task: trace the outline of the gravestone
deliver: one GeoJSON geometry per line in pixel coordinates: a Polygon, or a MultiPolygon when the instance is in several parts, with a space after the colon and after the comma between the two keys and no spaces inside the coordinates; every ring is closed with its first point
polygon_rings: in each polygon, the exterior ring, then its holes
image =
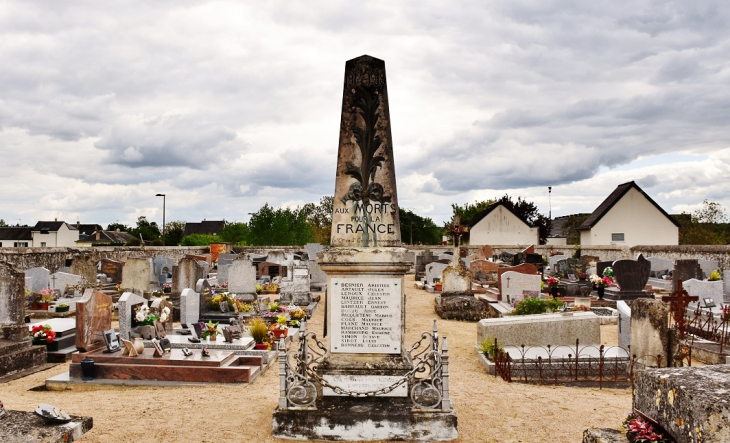
{"type": "Polygon", "coordinates": [[[210,271],[211,266],[206,262],[204,261],[198,261],[198,265],[203,269],[203,278],[207,278],[210,271]]]}
{"type": "MultiPolygon", "coordinates": [[[[3,375],[32,368],[46,363],[46,346],[32,346],[28,331],[28,326],[24,323],[25,315],[25,278],[23,273],[16,270],[10,265],[0,261],[0,375],[3,375]]],[[[0,422],[7,419],[0,414],[0,422]]]]}
{"type": "MultiPolygon", "coordinates": [[[[668,326],[669,314],[669,305],[658,300],[650,299],[638,299],[631,302],[631,337],[630,341],[632,354],[636,355],[640,364],[651,367],[665,366],[674,354],[673,347],[676,342],[668,326]]],[[[637,369],[641,369],[640,365],[637,369]]]]}
{"type": "Polygon", "coordinates": [[[119,326],[119,333],[120,337],[128,340],[132,340],[130,333],[132,329],[132,320],[135,315],[134,309],[139,306],[147,306],[148,303],[146,299],[138,295],[131,292],[124,292],[118,302],[119,326]]]}
{"type": "Polygon", "coordinates": [[[142,258],[128,258],[123,268],[122,275],[122,280],[121,287],[126,290],[135,290],[136,293],[142,294],[150,291],[150,269],[149,260],[142,258]]]}
{"type": "Polygon", "coordinates": [[[232,262],[228,271],[228,288],[229,292],[239,295],[242,300],[251,301],[256,299],[256,268],[250,260],[244,259],[237,259],[232,262]]]}
{"type": "Polygon", "coordinates": [[[43,267],[34,267],[36,268],[31,268],[24,271],[25,277],[30,279],[30,286],[27,288],[32,292],[38,292],[49,287],[50,285],[50,271],[43,267]]]}
{"type": "Polygon", "coordinates": [[[75,256],[72,261],[69,273],[72,274],[81,276],[87,283],[92,285],[96,283],[96,277],[98,269],[97,266],[97,262],[91,254],[85,255],[75,256]]]}
{"type": "Polygon", "coordinates": [[[557,263],[562,260],[569,258],[568,256],[560,254],[561,255],[556,255],[548,257],[548,263],[550,267],[550,270],[552,275],[556,275],[557,274],[556,269],[557,263]]]}
{"type": "Polygon", "coordinates": [[[727,302],[726,303],[730,302],[730,270],[726,270],[722,272],[723,284],[724,302],[727,302]]]}
{"type": "Polygon", "coordinates": [[[721,269],[720,268],[717,260],[698,259],[698,263],[702,272],[702,279],[707,279],[712,272],[712,271],[721,269]]]}
{"type": "Polygon", "coordinates": [[[104,331],[110,329],[111,325],[111,315],[112,301],[111,297],[101,292],[91,289],[86,289],[82,298],[76,304],[76,348],[83,352],[89,352],[106,346],[104,338],[104,331]]]}
{"type": "Polygon", "coordinates": [[[478,281],[497,281],[497,273],[499,266],[498,264],[493,262],[481,259],[473,260],[470,264],[470,268],[472,275],[473,280],[478,281]]]}
{"type": "Polygon", "coordinates": [[[498,268],[497,273],[498,278],[497,283],[500,290],[499,300],[503,301],[502,293],[501,289],[502,285],[502,277],[505,272],[516,272],[531,275],[538,275],[537,268],[531,264],[524,263],[517,266],[506,267],[502,267],[498,268]]]}
{"type": "Polygon", "coordinates": [[[721,308],[724,301],[723,286],[723,281],[713,281],[690,279],[683,283],[684,288],[690,296],[699,296],[700,306],[704,306],[703,300],[710,298],[713,300],[718,309],[721,308]]]}
{"type": "Polygon", "coordinates": [[[618,325],[618,346],[624,349],[628,349],[631,344],[631,308],[625,301],[619,300],[617,303],[617,310],[619,314],[618,325]]]}
{"type": "Polygon", "coordinates": [[[660,278],[664,275],[668,275],[669,272],[673,269],[674,265],[673,261],[656,257],[650,257],[646,259],[651,263],[650,272],[650,277],[660,278]]]}
{"type": "Polygon", "coordinates": [[[55,273],[50,276],[51,283],[51,288],[55,290],[59,290],[61,294],[65,293],[66,287],[72,287],[77,286],[81,284],[83,280],[81,276],[77,275],[60,272],[55,273]]]}
{"type": "MultiPolygon", "coordinates": [[[[221,284],[222,284],[229,281],[229,271],[231,267],[231,264],[227,263],[226,264],[220,264],[218,265],[217,274],[217,279],[220,285],[221,284]]],[[[223,260],[225,261],[227,262],[227,260],[223,260]]]]}
{"type": "Polygon", "coordinates": [[[112,283],[119,284],[122,282],[122,272],[124,264],[125,263],[118,261],[104,258],[100,262],[100,269],[101,273],[105,274],[110,279],[112,283]]]}
{"type": "Polygon", "coordinates": [[[697,259],[682,259],[675,261],[672,275],[673,287],[673,291],[676,291],[678,287],[678,280],[683,282],[690,279],[695,279],[702,280],[702,271],[697,259]]]}
{"type": "Polygon", "coordinates": [[[303,306],[309,305],[312,301],[312,295],[310,291],[309,270],[307,266],[294,266],[292,292],[293,299],[292,301],[294,305],[303,306]]]}
{"type": "Polygon", "coordinates": [[[167,283],[168,279],[172,279],[172,271],[175,264],[175,260],[162,256],[156,256],[153,263],[154,268],[154,272],[157,278],[157,282],[161,285],[167,283]]]}
{"type": "Polygon", "coordinates": [[[181,293],[184,288],[194,288],[198,281],[206,276],[204,268],[200,266],[197,259],[187,257],[180,260],[178,264],[172,268],[172,293],[177,295],[181,293]]]}
{"type": "Polygon", "coordinates": [[[482,257],[486,259],[492,259],[493,257],[493,248],[489,245],[483,245],[480,250],[482,257]]]}
{"type": "Polygon", "coordinates": [[[302,409],[292,402],[293,397],[286,392],[287,366],[281,363],[279,407],[273,413],[273,436],[278,438],[320,440],[381,440],[385,438],[399,440],[451,440],[456,438],[456,415],[448,395],[448,379],[439,387],[446,390],[438,399],[436,410],[411,412],[426,393],[418,389],[410,394],[405,383],[390,392],[391,397],[340,397],[339,393],[374,391],[390,386],[414,367],[405,344],[405,307],[404,276],[412,265],[406,260],[406,249],[401,247],[399,217],[384,61],[363,55],[346,63],[337,169],[332,218],[331,247],[317,253],[318,262],[327,275],[327,353],[316,371],[328,385],[338,387],[338,392],[312,386],[299,388],[297,402],[316,401],[316,408],[302,409]],[[372,312],[378,312],[377,321],[370,321],[372,312]]]}
{"type": "Polygon", "coordinates": [[[570,274],[576,274],[579,272],[585,272],[586,266],[585,262],[578,259],[572,258],[567,258],[562,260],[561,260],[556,263],[556,272],[552,272],[554,276],[557,272],[557,275],[562,278],[566,278],[570,274]]]}
{"type": "Polygon", "coordinates": [[[180,298],[180,305],[181,313],[180,322],[185,325],[189,326],[199,321],[200,315],[200,295],[191,288],[187,288],[182,291],[180,298]]]}
{"type": "Polygon", "coordinates": [[[473,296],[472,287],[471,273],[462,260],[458,257],[454,257],[450,265],[442,272],[442,280],[443,284],[441,296],[443,297],[456,296],[473,296]]]}
{"type": "Polygon", "coordinates": [[[444,270],[449,266],[442,263],[434,262],[426,265],[426,272],[425,276],[427,284],[432,284],[436,281],[440,281],[442,279],[444,270]]]}
{"type": "Polygon", "coordinates": [[[623,259],[614,261],[612,267],[618,288],[614,286],[606,288],[604,297],[610,300],[631,300],[639,298],[652,297],[652,293],[644,290],[649,278],[650,270],[650,262],[644,258],[642,254],[639,254],[636,260],[623,259]]]}
{"type": "Polygon", "coordinates": [[[507,302],[514,304],[522,300],[524,296],[525,291],[540,293],[541,287],[541,276],[537,274],[527,274],[519,272],[508,271],[501,274],[501,299],[507,302]]]}
{"type": "Polygon", "coordinates": [[[308,257],[307,265],[309,269],[310,279],[310,285],[313,290],[323,290],[326,284],[327,278],[324,272],[316,261],[317,253],[323,249],[323,246],[318,243],[309,243],[304,246],[308,257]]]}
{"type": "Polygon", "coordinates": [[[186,253],[185,258],[191,258],[197,261],[204,261],[208,263],[208,264],[212,266],[212,255],[210,254],[187,254],[186,253]]]}
{"type": "Polygon", "coordinates": [[[597,263],[596,268],[596,274],[599,276],[603,276],[603,272],[604,272],[606,268],[612,267],[613,263],[612,261],[602,261],[597,263]]]}

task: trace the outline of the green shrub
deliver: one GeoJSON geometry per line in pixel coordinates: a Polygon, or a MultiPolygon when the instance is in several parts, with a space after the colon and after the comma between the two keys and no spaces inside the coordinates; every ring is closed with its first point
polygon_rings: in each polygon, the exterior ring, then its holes
{"type": "Polygon", "coordinates": [[[534,297],[528,297],[520,302],[516,305],[512,315],[522,315],[541,314],[547,312],[548,310],[557,311],[563,306],[559,300],[551,299],[542,300],[534,297]]]}
{"type": "Polygon", "coordinates": [[[494,340],[485,340],[480,343],[480,352],[490,359],[494,356],[497,351],[504,351],[501,345],[495,344],[494,340]]]}

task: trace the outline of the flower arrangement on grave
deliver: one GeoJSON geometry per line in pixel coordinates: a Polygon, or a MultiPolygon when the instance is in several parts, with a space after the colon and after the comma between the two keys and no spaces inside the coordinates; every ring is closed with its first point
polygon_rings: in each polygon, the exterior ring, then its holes
{"type": "Polygon", "coordinates": [[[169,283],[163,283],[162,287],[163,291],[163,293],[170,293],[172,288],[171,284],[169,283]]]}
{"type": "Polygon", "coordinates": [[[574,307],[570,308],[570,311],[578,312],[583,311],[590,311],[590,309],[588,306],[582,305],[578,305],[580,306],[572,306],[574,307]]]}
{"type": "Polygon", "coordinates": [[[150,308],[150,307],[145,305],[140,305],[136,310],[134,319],[137,324],[132,326],[150,326],[154,324],[159,318],[150,308]]]}
{"type": "Polygon", "coordinates": [[[664,435],[654,430],[654,426],[646,421],[640,416],[632,412],[631,412],[625,420],[623,426],[626,431],[626,435],[629,440],[638,443],[647,443],[651,442],[658,443],[667,443],[671,440],[664,438],[664,435]]]}
{"type": "Polygon", "coordinates": [[[244,313],[248,313],[253,312],[254,308],[252,304],[244,302],[241,300],[235,300],[236,303],[238,308],[238,311],[244,313]]]}
{"type": "Polygon", "coordinates": [[[598,288],[602,288],[609,287],[613,285],[613,281],[610,277],[606,276],[602,277],[595,274],[590,277],[590,279],[591,283],[598,288]]]}
{"type": "Polygon", "coordinates": [[[265,343],[269,343],[269,330],[266,322],[262,319],[257,317],[251,320],[249,324],[249,333],[256,344],[260,345],[265,343]]]}
{"type": "Polygon", "coordinates": [[[234,307],[235,300],[230,296],[228,292],[222,292],[211,299],[210,304],[210,311],[220,311],[220,304],[224,302],[227,303],[230,311],[233,311],[234,307]]]}
{"type": "Polygon", "coordinates": [[[708,278],[708,281],[719,281],[723,279],[718,271],[718,270],[713,270],[708,278]]]}
{"type": "Polygon", "coordinates": [[[557,288],[560,281],[557,278],[553,277],[549,277],[546,282],[549,287],[552,288],[557,288]]]}
{"type": "Polygon", "coordinates": [[[291,327],[299,328],[301,325],[301,323],[297,320],[291,320],[288,322],[288,326],[291,327]]]}
{"type": "Polygon", "coordinates": [[[32,327],[31,334],[34,343],[41,343],[45,341],[47,343],[52,343],[56,337],[56,333],[53,331],[51,326],[47,324],[43,325],[36,325],[32,327]]]}
{"type": "Polygon", "coordinates": [[[722,318],[725,322],[726,321],[730,320],[730,305],[724,305],[722,308],[722,318]]]}
{"type": "Polygon", "coordinates": [[[69,305],[67,304],[60,304],[56,306],[56,312],[65,312],[69,311],[69,305]]]}
{"type": "Polygon", "coordinates": [[[286,316],[278,315],[276,321],[276,323],[272,324],[270,328],[271,331],[280,330],[284,330],[288,329],[288,320],[286,316]]]}
{"type": "Polygon", "coordinates": [[[580,271],[578,271],[577,274],[578,279],[582,281],[583,281],[587,280],[589,276],[588,273],[580,271]]]}
{"type": "Polygon", "coordinates": [[[498,344],[493,340],[485,340],[480,343],[479,348],[480,352],[488,359],[493,360],[497,353],[505,351],[502,346],[498,344]]]}
{"type": "Polygon", "coordinates": [[[26,296],[26,300],[28,308],[31,309],[40,309],[41,300],[42,298],[39,292],[29,292],[26,296]]]}
{"type": "Polygon", "coordinates": [[[40,291],[41,299],[41,303],[50,303],[54,301],[55,295],[53,290],[49,288],[45,288],[40,291]]]}
{"type": "Polygon", "coordinates": [[[228,281],[224,281],[221,285],[220,284],[221,288],[227,289],[229,284],[228,281]]]}
{"type": "Polygon", "coordinates": [[[210,320],[206,323],[201,335],[203,339],[209,338],[212,340],[216,340],[216,336],[221,332],[218,328],[219,322],[214,323],[210,320]]]}
{"type": "Polygon", "coordinates": [[[171,317],[170,316],[171,311],[169,306],[165,306],[161,311],[159,316],[159,320],[164,323],[168,321],[171,317]]]}
{"type": "Polygon", "coordinates": [[[295,320],[302,320],[306,319],[306,312],[302,309],[298,307],[294,306],[290,309],[289,313],[290,317],[295,320]]]}
{"type": "Polygon", "coordinates": [[[121,284],[122,283],[116,285],[116,289],[118,292],[122,292],[123,288],[122,290],[121,284]]]}
{"type": "Polygon", "coordinates": [[[259,284],[258,283],[255,287],[255,290],[257,294],[258,294],[262,293],[264,289],[263,285],[259,284]]]}
{"type": "Polygon", "coordinates": [[[606,267],[603,272],[602,275],[605,277],[613,277],[614,275],[614,273],[611,267],[606,267]]]}
{"type": "Polygon", "coordinates": [[[269,283],[264,286],[264,290],[269,293],[276,293],[278,290],[279,289],[279,285],[275,283],[269,283]]]}

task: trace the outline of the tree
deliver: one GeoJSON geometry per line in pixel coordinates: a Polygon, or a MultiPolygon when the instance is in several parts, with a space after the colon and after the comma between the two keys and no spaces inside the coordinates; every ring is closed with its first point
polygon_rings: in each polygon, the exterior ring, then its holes
{"type": "Polygon", "coordinates": [[[287,208],[274,209],[266,203],[259,211],[253,214],[249,222],[249,243],[254,246],[281,246],[302,245],[314,241],[315,237],[312,227],[307,220],[308,212],[302,208],[291,209],[287,208]]]}
{"type": "Polygon", "coordinates": [[[116,222],[114,223],[110,223],[107,227],[106,231],[116,231],[117,229],[121,232],[126,232],[131,233],[133,229],[128,226],[121,223],[116,222]]]}
{"type": "Polygon", "coordinates": [[[577,228],[591,215],[587,213],[581,214],[575,214],[568,216],[566,221],[564,222],[560,232],[560,236],[566,237],[566,242],[571,245],[580,244],[580,232],[577,228]]]}
{"type": "Polygon", "coordinates": [[[166,224],[165,229],[165,245],[172,246],[179,245],[184,235],[185,225],[185,221],[171,221],[166,224]]]}
{"type": "MultiPolygon", "coordinates": [[[[149,222],[146,218],[146,216],[139,216],[137,222],[137,227],[130,230],[130,233],[138,237],[141,235],[143,240],[147,242],[154,242],[156,240],[160,239],[160,230],[156,222],[149,222]]],[[[161,240],[160,243],[161,246],[161,240]]]]}
{"type": "Polygon", "coordinates": [[[451,220],[445,226],[449,226],[453,224],[456,215],[460,216],[460,223],[463,225],[467,225],[480,213],[497,200],[490,199],[485,201],[476,201],[472,204],[466,203],[462,206],[455,204],[451,204],[453,213],[451,220]]]}
{"type": "Polygon", "coordinates": [[[180,242],[180,246],[208,246],[212,243],[219,243],[222,241],[221,237],[216,235],[200,234],[190,234],[190,235],[183,237],[180,242]]]}
{"type": "Polygon", "coordinates": [[[232,243],[236,245],[246,245],[247,243],[250,231],[248,225],[244,223],[226,223],[220,235],[222,241],[232,243]]]}
{"type": "Polygon", "coordinates": [[[333,196],[323,196],[320,200],[319,205],[309,203],[301,209],[307,213],[307,220],[311,227],[315,237],[315,242],[326,245],[330,244],[332,224],[333,204],[334,200],[333,196]]]}
{"type": "Polygon", "coordinates": [[[399,207],[399,214],[401,234],[401,239],[403,243],[413,244],[434,245],[440,244],[443,229],[435,224],[430,218],[425,218],[421,217],[409,210],[405,210],[399,207]]]}
{"type": "Polygon", "coordinates": [[[4,220],[5,219],[0,219],[0,227],[6,227],[8,226],[4,220]]]}
{"type": "Polygon", "coordinates": [[[681,226],[679,230],[679,244],[707,245],[715,245],[728,244],[730,237],[728,230],[727,219],[724,208],[718,203],[704,200],[703,207],[690,214],[685,212],[674,218],[679,222],[681,226]]]}

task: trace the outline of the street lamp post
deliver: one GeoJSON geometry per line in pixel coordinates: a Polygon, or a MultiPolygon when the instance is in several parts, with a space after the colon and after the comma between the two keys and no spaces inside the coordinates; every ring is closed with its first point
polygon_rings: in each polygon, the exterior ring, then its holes
{"type": "Polygon", "coordinates": [[[548,186],[549,196],[549,219],[552,219],[551,214],[551,192],[552,186],[548,186]]]}
{"type": "Polygon", "coordinates": [[[155,195],[158,196],[162,196],[163,198],[163,221],[162,234],[162,238],[163,246],[165,246],[165,215],[166,207],[165,209],[166,203],[166,195],[164,194],[159,193],[155,195]]]}

